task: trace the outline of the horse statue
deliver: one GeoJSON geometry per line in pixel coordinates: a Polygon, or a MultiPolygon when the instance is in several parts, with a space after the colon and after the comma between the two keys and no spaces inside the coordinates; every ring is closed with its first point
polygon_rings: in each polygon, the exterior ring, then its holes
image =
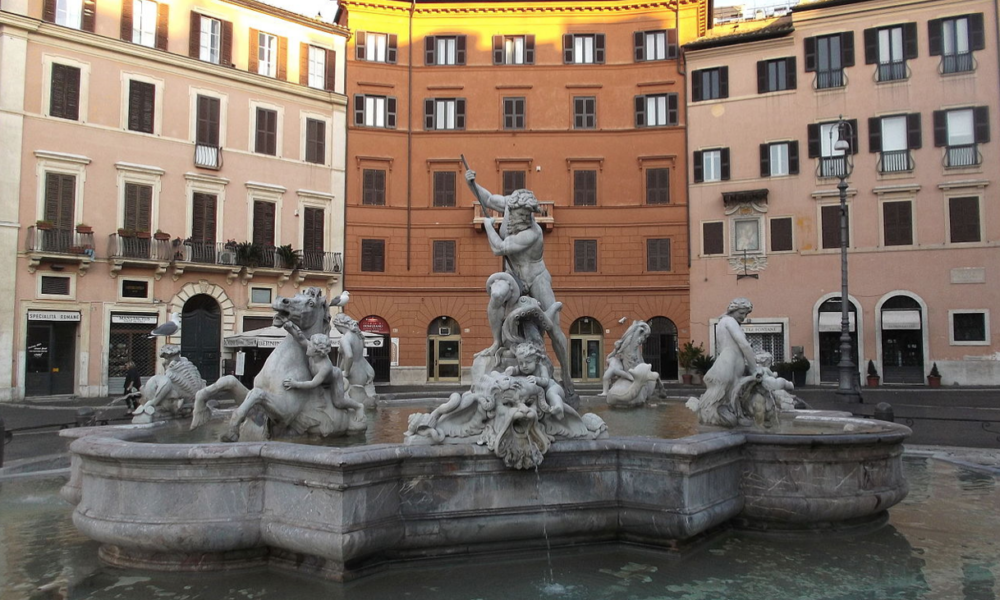
{"type": "MultiPolygon", "coordinates": [[[[226,376],[196,394],[191,429],[196,428],[208,421],[210,411],[205,402],[224,391],[236,398],[239,406],[232,415],[228,431],[222,437],[222,442],[253,441],[279,435],[323,437],[364,431],[367,426],[363,412],[347,410],[337,407],[344,392],[343,376],[339,369],[333,368],[334,382],[325,386],[286,386],[286,381],[306,382],[314,378],[305,349],[293,335],[288,335],[272,353],[254,380],[254,388],[248,391],[235,376],[226,376]],[[247,419],[254,408],[263,412],[270,424],[255,427],[256,418],[247,419]]],[[[331,321],[328,302],[319,288],[311,287],[291,298],[277,297],[272,305],[275,312],[274,325],[281,327],[290,321],[305,338],[330,333],[331,321]]]]}

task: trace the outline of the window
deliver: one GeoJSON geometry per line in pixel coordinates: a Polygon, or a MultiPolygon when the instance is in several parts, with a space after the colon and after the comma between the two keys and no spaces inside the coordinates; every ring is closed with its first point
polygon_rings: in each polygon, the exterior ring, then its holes
{"type": "Polygon", "coordinates": [[[930,56],[941,56],[940,69],[942,73],[956,73],[972,71],[976,68],[972,52],[985,49],[984,20],[982,12],[981,13],[928,20],[929,50],[930,56]]]}
{"type": "Polygon", "coordinates": [[[955,345],[986,345],[990,343],[989,334],[989,315],[987,310],[949,310],[949,316],[951,323],[951,337],[950,344],[955,345]]]}
{"type": "Polygon", "coordinates": [[[49,22],[53,22],[57,25],[94,32],[94,7],[92,2],[88,7],[83,0],[45,0],[43,10],[43,19],[49,22]]]}
{"type": "MultiPolygon", "coordinates": [[[[213,194],[194,192],[192,198],[193,207],[191,241],[197,243],[205,245],[216,243],[216,216],[218,197],[213,194]]],[[[210,262],[215,262],[214,253],[214,247],[210,250],[213,255],[210,262]]]]}
{"type": "Polygon", "coordinates": [[[72,281],[70,277],[49,276],[42,275],[41,278],[39,293],[40,296],[73,296],[73,291],[72,281]]]}
{"type": "Polygon", "coordinates": [[[730,176],[730,152],[728,148],[721,148],[694,152],[694,177],[695,183],[729,180],[730,176]]]}
{"type": "Polygon", "coordinates": [[[76,176],[70,174],[50,172],[45,172],[45,179],[43,219],[53,224],[54,229],[65,232],[72,231],[75,224],[74,214],[75,210],[76,184],[76,176]]]}
{"type": "Polygon", "coordinates": [[[635,119],[636,127],[645,127],[677,125],[678,121],[677,94],[673,93],[639,96],[635,96],[635,119]]]}
{"type": "Polygon", "coordinates": [[[846,79],[843,69],[854,65],[854,43],[853,32],[845,32],[831,35],[805,38],[805,72],[816,72],[815,88],[822,89],[841,87],[846,85],[846,79]]]}
{"type": "Polygon", "coordinates": [[[521,97],[505,97],[503,100],[503,116],[504,114],[503,128],[507,130],[519,130],[525,128],[525,98],[521,97]]]}
{"type": "Polygon", "coordinates": [[[49,101],[49,116],[73,120],[79,120],[80,106],[81,68],[56,63],[52,63],[51,68],[50,96],[49,101]]]}
{"type": "Polygon", "coordinates": [[[597,272],[597,240],[574,240],[574,272],[597,272]]]}
{"type": "MultiPolygon", "coordinates": [[[[158,32],[158,21],[161,16],[157,13],[163,12],[163,29],[166,29],[166,13],[169,8],[167,4],[160,5],[156,2],[149,0],[132,0],[131,5],[130,23],[131,33],[130,40],[134,43],[149,47],[160,47],[158,37],[165,37],[165,32],[158,32]]],[[[126,18],[125,8],[130,3],[126,0],[123,7],[123,22],[126,18]]],[[[161,49],[165,49],[165,44],[161,49]]]]}
{"type": "Polygon", "coordinates": [[[966,167],[979,165],[982,160],[977,144],[989,142],[990,137],[989,124],[989,110],[987,106],[933,112],[935,147],[945,147],[945,167],[966,167]]]}
{"type": "Polygon", "coordinates": [[[397,102],[395,97],[363,95],[355,95],[354,117],[354,125],[361,126],[387,128],[396,128],[396,110],[397,102]]]}
{"type": "Polygon", "coordinates": [[[438,171],[433,173],[433,205],[436,207],[452,207],[456,206],[456,173],[452,171],[438,171]]]}
{"type": "Polygon", "coordinates": [[[698,70],[692,72],[692,102],[724,98],[728,98],[728,67],[723,66],[717,68],[698,70]]]}
{"type": "Polygon", "coordinates": [[[920,149],[922,142],[922,135],[919,112],[914,114],[869,118],[869,144],[871,153],[880,153],[878,168],[881,173],[905,172],[913,170],[914,165],[911,156],[910,149],[920,149]]]}
{"type": "Polygon", "coordinates": [[[793,219],[790,217],[775,217],[770,220],[770,248],[771,252],[785,252],[794,250],[793,229],[793,219]]]}
{"type": "Polygon", "coordinates": [[[335,91],[336,75],[336,55],[334,51],[302,43],[300,43],[300,84],[316,89],[335,91]]]}
{"type": "Polygon", "coordinates": [[[526,189],[526,171],[502,171],[502,195],[510,195],[514,191],[520,189],[526,189]]]}
{"type": "Polygon", "coordinates": [[[252,243],[265,247],[275,246],[275,228],[276,206],[274,202],[254,200],[253,205],[252,243]]]}
{"type": "Polygon", "coordinates": [[[153,134],[154,130],[154,114],[156,86],[150,83],[136,80],[129,80],[128,117],[127,130],[153,134]]]}
{"type": "Polygon", "coordinates": [[[867,29],[864,31],[865,59],[866,64],[877,64],[876,81],[880,82],[902,80],[908,77],[906,60],[917,58],[918,53],[916,23],[908,23],[888,27],[867,29]]]}
{"type": "Polygon", "coordinates": [[[703,255],[709,256],[712,255],[722,255],[724,252],[724,224],[721,222],[705,222],[702,226],[703,255]]]}
{"type": "Polygon", "coordinates": [[[596,97],[574,97],[573,101],[574,111],[574,129],[596,129],[596,97]]]}
{"type": "Polygon", "coordinates": [[[563,39],[564,64],[603,64],[605,60],[605,34],[564,34],[563,39]]]}
{"type": "Polygon", "coordinates": [[[362,200],[363,205],[382,206],[386,204],[386,171],[378,169],[363,169],[362,200]]]}
{"type": "Polygon", "coordinates": [[[885,246],[913,245],[912,202],[908,201],[887,201],[882,203],[883,229],[883,238],[885,246]]]}
{"type": "Polygon", "coordinates": [[[303,211],[303,242],[302,261],[303,267],[309,270],[323,270],[325,254],[325,212],[323,208],[306,206],[303,211]]]}
{"type": "Polygon", "coordinates": [[[760,228],[761,224],[760,219],[737,219],[733,221],[733,246],[732,251],[739,254],[748,253],[758,253],[762,250],[761,241],[760,228]]]}
{"type": "Polygon", "coordinates": [[[425,38],[425,64],[429,66],[438,65],[444,66],[451,65],[465,65],[466,38],[463,34],[456,36],[429,36],[425,38]]]}
{"type": "Polygon", "coordinates": [[[591,170],[576,170],[574,173],[574,206],[595,206],[597,203],[597,171],[591,170]]]}
{"type": "Polygon", "coordinates": [[[512,36],[494,35],[493,40],[493,65],[509,65],[534,64],[535,35],[518,35],[512,36]]]}
{"type": "Polygon", "coordinates": [[[647,265],[646,270],[651,272],[658,271],[671,271],[671,265],[670,238],[661,238],[659,239],[647,239],[647,265]]]}
{"type": "Polygon", "coordinates": [[[646,171],[646,205],[670,204],[670,168],[648,168],[646,171]]]}
{"type": "Polygon", "coordinates": [[[456,269],[456,262],[455,258],[456,252],[456,242],[453,240],[435,240],[433,243],[433,262],[432,269],[434,273],[455,273],[456,269]]]}
{"type": "Polygon", "coordinates": [[[385,241],[380,239],[361,239],[361,271],[366,272],[385,272],[385,241]]]}
{"type": "Polygon", "coordinates": [[[305,161],[316,164],[326,164],[326,124],[323,120],[307,118],[305,130],[305,161]]]}
{"type": "Polygon", "coordinates": [[[820,177],[835,177],[846,172],[847,151],[835,149],[835,144],[842,136],[846,137],[850,148],[849,155],[857,154],[858,150],[857,135],[857,120],[847,120],[843,131],[838,130],[838,122],[832,122],[817,124],[809,124],[807,128],[808,138],[808,153],[810,158],[820,158],[818,173],[820,177]]]}
{"type": "Polygon", "coordinates": [[[195,133],[196,151],[195,160],[196,166],[217,169],[221,167],[220,130],[221,102],[219,98],[199,94],[196,99],[196,118],[195,133]]]}
{"type": "Polygon", "coordinates": [[[251,304],[272,305],[273,290],[271,288],[261,287],[251,287],[250,302],[251,304]]]}
{"type": "Polygon", "coordinates": [[[464,98],[440,98],[436,99],[425,99],[425,130],[452,130],[465,128],[465,110],[466,102],[464,98]]]}
{"type": "Polygon", "coordinates": [[[153,186],[131,183],[126,183],[124,189],[124,220],[123,227],[127,230],[139,232],[151,232],[151,221],[153,186]]]}
{"type": "Polygon", "coordinates": [[[277,73],[278,57],[278,37],[264,32],[258,32],[257,59],[257,74],[264,75],[270,77],[276,77],[277,73]]]}
{"type": "MultiPolygon", "coordinates": [[[[192,11],[192,35],[193,33],[192,44],[197,40],[197,56],[200,60],[216,64],[222,64],[222,49],[223,23],[218,19],[208,17],[192,11]]],[[[229,45],[231,48],[231,24],[227,23],[229,45]]],[[[231,59],[224,62],[229,63],[231,59]]]]}
{"type": "Polygon", "coordinates": [[[969,243],[982,241],[979,204],[979,197],[953,197],[948,199],[949,237],[949,243],[969,243]]]}
{"type": "Polygon", "coordinates": [[[273,156],[277,156],[277,143],[278,111],[259,107],[256,110],[254,152],[273,156]]]}
{"type": "Polygon", "coordinates": [[[758,93],[764,93],[796,89],[797,85],[796,74],[796,57],[787,57],[785,58],[775,59],[757,62],[758,93]]]}
{"type": "Polygon", "coordinates": [[[356,35],[355,44],[357,60],[395,64],[397,60],[397,36],[393,34],[378,33],[359,31],[356,35]]]}
{"type": "Polygon", "coordinates": [[[787,142],[773,142],[760,145],[760,177],[777,177],[798,174],[799,170],[798,141],[793,141],[787,142]]]}
{"type": "MultiPolygon", "coordinates": [[[[825,205],[821,207],[821,248],[826,249],[840,248],[840,207],[838,203],[837,205],[825,205]]],[[[850,246],[850,238],[849,221],[848,219],[847,242],[847,246],[850,246]]],[[[847,213],[849,217],[849,207],[846,207],[847,213]]]]}
{"type": "Polygon", "coordinates": [[[664,60],[677,58],[678,53],[676,28],[667,30],[645,31],[638,31],[634,33],[634,57],[636,62],[664,60]]]}

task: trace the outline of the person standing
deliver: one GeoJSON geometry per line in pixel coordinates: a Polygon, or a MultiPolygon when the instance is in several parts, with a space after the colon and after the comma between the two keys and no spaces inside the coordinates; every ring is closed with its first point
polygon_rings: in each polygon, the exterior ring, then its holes
{"type": "Polygon", "coordinates": [[[124,384],[124,389],[125,399],[130,412],[135,410],[138,405],[137,397],[142,385],[141,378],[134,362],[130,360],[126,364],[126,374],[124,384]]]}

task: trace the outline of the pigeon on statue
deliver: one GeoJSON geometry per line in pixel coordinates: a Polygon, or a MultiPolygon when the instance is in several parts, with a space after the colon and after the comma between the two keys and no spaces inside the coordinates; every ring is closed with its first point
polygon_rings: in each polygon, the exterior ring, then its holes
{"type": "Polygon", "coordinates": [[[337,297],[330,302],[330,306],[333,307],[333,306],[342,307],[346,305],[349,301],[349,292],[345,290],[337,297]]]}
{"type": "Polygon", "coordinates": [[[162,337],[167,337],[175,335],[179,333],[181,328],[181,324],[180,313],[171,313],[171,320],[159,325],[150,332],[149,338],[162,337]]]}

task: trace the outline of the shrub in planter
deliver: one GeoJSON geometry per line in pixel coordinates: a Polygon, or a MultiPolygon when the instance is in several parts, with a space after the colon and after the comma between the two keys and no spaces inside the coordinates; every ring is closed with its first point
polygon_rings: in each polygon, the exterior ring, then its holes
{"type": "Polygon", "coordinates": [[[932,366],[931,372],[927,375],[928,386],[933,388],[940,387],[941,383],[941,374],[939,372],[935,361],[932,366]]]}
{"type": "Polygon", "coordinates": [[[872,360],[869,359],[867,369],[867,387],[877,387],[880,381],[880,377],[872,360]]]}
{"type": "Polygon", "coordinates": [[[688,341],[683,346],[678,356],[679,365],[686,371],[682,375],[682,381],[686,384],[690,384],[692,381],[691,371],[695,361],[704,356],[704,349],[702,344],[695,346],[692,341],[688,341]]]}

